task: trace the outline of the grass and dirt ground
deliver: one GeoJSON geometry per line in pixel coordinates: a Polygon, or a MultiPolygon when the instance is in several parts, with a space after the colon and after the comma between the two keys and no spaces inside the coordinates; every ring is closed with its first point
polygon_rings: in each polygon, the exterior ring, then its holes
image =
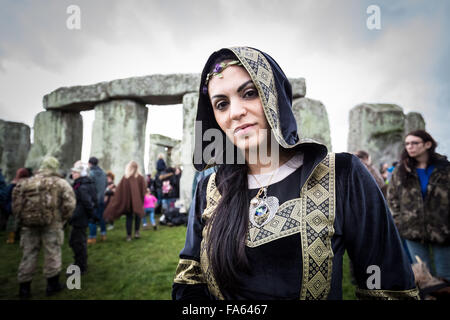
{"type": "MultiPolygon", "coordinates": [[[[41,248],[38,268],[31,285],[32,299],[96,300],[170,300],[172,283],[177,265],[179,252],[183,248],[185,240],[186,226],[171,227],[167,226],[158,226],[157,232],[152,229],[145,230],[141,229],[141,238],[126,242],[125,217],[116,221],[114,229],[107,232],[107,241],[88,246],[88,271],[81,279],[81,289],[65,290],[51,297],[45,296],[46,282],[42,272],[43,253],[41,248]]],[[[6,232],[2,231],[0,235],[0,300],[18,299],[17,269],[21,259],[22,253],[18,240],[13,244],[6,244],[6,232]]],[[[346,254],[344,258],[343,277],[343,299],[355,299],[354,288],[350,281],[349,266],[349,260],[346,254]]],[[[61,282],[65,281],[65,270],[73,261],[73,253],[68,244],[68,239],[70,230],[68,227],[65,231],[65,239],[62,251],[62,258],[63,270],[60,278],[61,282]]],[[[159,220],[159,216],[155,217],[159,220]]]]}

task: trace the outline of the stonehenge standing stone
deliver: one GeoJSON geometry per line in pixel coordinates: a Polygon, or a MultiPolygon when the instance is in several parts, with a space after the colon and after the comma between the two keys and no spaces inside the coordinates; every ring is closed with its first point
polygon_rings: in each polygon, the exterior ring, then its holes
{"type": "Polygon", "coordinates": [[[169,137],[158,134],[150,134],[149,140],[150,144],[149,153],[149,158],[148,173],[152,174],[153,178],[156,171],[156,162],[158,158],[159,154],[163,154],[167,166],[171,166],[174,167],[181,164],[180,161],[180,146],[181,140],[173,139],[169,137]]]}
{"type": "Polygon", "coordinates": [[[290,83],[292,88],[292,92],[293,98],[294,99],[305,97],[306,93],[306,86],[305,79],[303,78],[290,78],[288,79],[290,83]]]}
{"type": "Polygon", "coordinates": [[[330,127],[327,112],[325,106],[320,101],[307,98],[294,99],[292,109],[297,122],[297,128],[300,138],[309,138],[326,145],[330,152],[332,147],[331,142],[330,127]]]}
{"type": "Polygon", "coordinates": [[[198,100],[198,93],[191,93],[185,95],[183,98],[183,139],[181,145],[181,163],[183,167],[183,171],[180,182],[180,198],[183,202],[187,210],[189,208],[192,198],[192,188],[196,170],[193,166],[192,161],[193,157],[195,133],[194,127],[196,116],[198,100]]]}
{"type": "Polygon", "coordinates": [[[394,104],[368,104],[364,103],[356,106],[350,110],[349,119],[350,128],[348,138],[348,152],[352,153],[361,149],[367,151],[371,156],[372,162],[376,167],[385,162],[390,164],[399,158],[403,145],[403,139],[405,119],[402,108],[394,104]]]}
{"type": "Polygon", "coordinates": [[[7,182],[10,181],[15,177],[16,172],[19,168],[24,167],[28,153],[30,150],[30,127],[22,123],[0,120],[0,167],[7,182]]]}
{"type": "Polygon", "coordinates": [[[77,112],[51,111],[44,111],[37,114],[34,121],[34,141],[26,161],[26,166],[34,169],[38,169],[42,160],[46,156],[55,156],[60,162],[61,173],[67,174],[75,162],[81,158],[81,153],[83,133],[83,123],[81,115],[77,112]]]}
{"type": "Polygon", "coordinates": [[[116,183],[118,183],[124,174],[127,163],[132,160],[136,161],[142,174],[145,174],[144,160],[145,144],[145,133],[148,110],[143,104],[129,100],[112,100],[112,101],[100,103],[95,107],[95,118],[92,131],[92,140],[90,156],[96,156],[99,160],[99,166],[106,171],[111,170],[115,176],[116,183]]]}
{"type": "Polygon", "coordinates": [[[421,114],[416,112],[409,112],[405,117],[405,123],[404,136],[406,136],[409,132],[417,130],[425,130],[425,122],[421,114]]]}

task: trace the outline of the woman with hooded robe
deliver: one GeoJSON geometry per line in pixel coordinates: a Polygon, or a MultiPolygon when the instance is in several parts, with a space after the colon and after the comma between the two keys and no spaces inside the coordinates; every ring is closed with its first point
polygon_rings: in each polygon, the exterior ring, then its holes
{"type": "Polygon", "coordinates": [[[190,211],[185,244],[181,252],[172,289],[172,299],[198,299],[264,300],[273,299],[342,299],[343,256],[346,249],[353,264],[357,283],[356,296],[361,299],[417,299],[418,295],[412,270],[390,213],[381,192],[365,167],[356,156],[346,153],[328,153],[326,147],[309,139],[300,139],[292,109],[292,91],[290,83],[278,64],[267,54],[251,47],[233,47],[219,50],[210,56],[202,72],[196,122],[196,135],[193,164],[199,172],[214,166],[215,171],[198,182],[190,211]]]}

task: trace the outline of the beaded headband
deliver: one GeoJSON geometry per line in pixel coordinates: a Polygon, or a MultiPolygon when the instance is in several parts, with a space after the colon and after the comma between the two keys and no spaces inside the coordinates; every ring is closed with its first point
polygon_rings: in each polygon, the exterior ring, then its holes
{"type": "Polygon", "coordinates": [[[203,94],[207,95],[207,86],[210,79],[214,76],[218,76],[219,78],[223,77],[221,72],[228,67],[233,65],[242,66],[242,63],[238,60],[233,60],[229,62],[223,62],[216,64],[213,71],[207,74],[206,78],[205,83],[202,89],[203,90],[203,94]]]}

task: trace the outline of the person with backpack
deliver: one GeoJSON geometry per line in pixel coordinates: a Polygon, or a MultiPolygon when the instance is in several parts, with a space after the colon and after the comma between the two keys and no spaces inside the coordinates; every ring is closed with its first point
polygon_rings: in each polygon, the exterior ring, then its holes
{"type": "Polygon", "coordinates": [[[86,229],[91,221],[94,223],[100,219],[95,214],[95,205],[97,200],[96,195],[96,190],[94,182],[87,175],[87,165],[82,163],[81,161],[77,161],[71,170],[73,181],[73,187],[76,197],[76,207],[72,216],[69,220],[69,224],[72,226],[69,242],[69,244],[74,253],[74,265],[76,265],[80,268],[81,274],[87,273],[87,248],[86,229]]]}
{"type": "Polygon", "coordinates": [[[44,249],[44,260],[43,273],[47,280],[46,296],[52,295],[63,289],[63,285],[59,281],[59,276],[62,266],[61,248],[64,240],[64,225],[72,215],[76,205],[76,200],[74,192],[70,184],[58,174],[60,163],[55,157],[49,156],[44,158],[37,174],[30,178],[21,180],[13,190],[12,201],[12,211],[15,216],[16,222],[21,229],[21,246],[23,250],[23,255],[18,269],[19,297],[23,299],[31,297],[31,282],[36,269],[41,245],[44,249]]]}

